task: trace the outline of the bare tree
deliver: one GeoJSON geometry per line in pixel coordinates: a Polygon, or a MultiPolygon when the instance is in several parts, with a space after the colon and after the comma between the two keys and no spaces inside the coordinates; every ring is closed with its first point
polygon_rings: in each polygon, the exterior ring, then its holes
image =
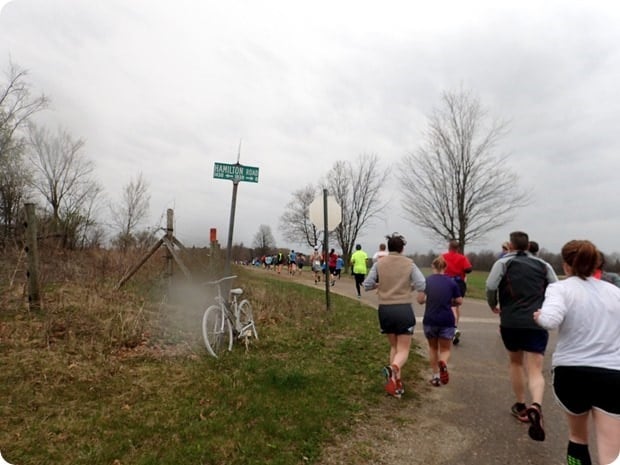
{"type": "Polygon", "coordinates": [[[94,219],[93,214],[102,190],[98,183],[93,179],[94,163],[83,155],[82,149],[85,143],[81,140],[75,140],[65,131],[60,128],[55,136],[42,128],[30,125],[29,138],[30,160],[34,168],[33,188],[43,196],[50,210],[54,232],[63,236],[63,245],[67,247],[73,247],[78,239],[75,235],[79,230],[84,234],[84,229],[94,226],[94,219]]]}
{"type": "Polygon", "coordinates": [[[0,160],[0,217],[2,230],[0,233],[0,243],[5,244],[7,239],[14,236],[16,224],[24,201],[28,194],[31,180],[31,174],[24,162],[21,154],[14,154],[0,160]]]}
{"type": "Polygon", "coordinates": [[[112,215],[112,220],[118,231],[116,239],[121,250],[125,250],[136,241],[137,226],[148,216],[150,201],[149,187],[141,172],[136,178],[132,178],[128,184],[124,187],[122,195],[122,201],[118,204],[112,205],[110,208],[112,215]]]}
{"type": "Polygon", "coordinates": [[[505,133],[505,124],[495,120],[486,125],[487,115],[477,99],[461,89],[457,92],[443,94],[441,108],[434,111],[429,120],[425,144],[415,152],[404,157],[397,175],[403,191],[402,205],[409,221],[419,226],[433,239],[442,240],[457,239],[463,251],[466,245],[477,241],[491,231],[503,226],[513,217],[515,208],[528,204],[528,195],[518,188],[516,175],[506,168],[505,156],[495,156],[493,152],[498,141],[505,133]]]}
{"type": "Polygon", "coordinates": [[[97,216],[101,207],[102,189],[99,184],[93,182],[79,194],[66,196],[66,201],[64,205],[61,209],[60,222],[60,229],[63,234],[64,246],[71,249],[80,248],[84,249],[96,244],[99,239],[100,231],[97,216]]]}
{"type": "Polygon", "coordinates": [[[275,240],[271,231],[270,226],[261,224],[257,232],[254,237],[253,243],[253,247],[256,253],[260,256],[267,255],[275,246],[275,240]]]}
{"type": "Polygon", "coordinates": [[[48,99],[43,95],[35,97],[31,95],[30,86],[26,80],[27,72],[18,68],[13,63],[9,63],[9,68],[5,75],[5,79],[0,85],[0,221],[2,225],[2,242],[11,235],[17,222],[18,214],[28,189],[30,173],[24,161],[24,138],[20,130],[35,113],[47,107],[48,99]]]}
{"type": "Polygon", "coordinates": [[[378,156],[373,154],[361,154],[354,163],[347,161],[337,161],[326,177],[326,186],[330,194],[334,196],[342,210],[342,221],[335,231],[335,236],[341,248],[347,265],[355,243],[360,234],[368,227],[372,225],[374,220],[380,217],[385,206],[381,199],[381,190],[388,176],[388,172],[379,168],[378,156]]]}
{"type": "Polygon", "coordinates": [[[30,86],[26,81],[27,71],[19,68],[11,62],[6,76],[7,83],[0,88],[0,160],[6,156],[14,147],[16,143],[14,137],[17,130],[28,121],[30,117],[39,111],[47,107],[48,103],[48,99],[43,95],[36,97],[32,97],[30,91],[30,86]]]}
{"type": "Polygon", "coordinates": [[[280,219],[280,228],[285,239],[294,243],[302,244],[306,244],[312,247],[316,246],[319,242],[321,231],[309,220],[309,206],[315,199],[318,189],[309,183],[307,186],[294,192],[291,201],[286,205],[285,210],[280,219]]]}

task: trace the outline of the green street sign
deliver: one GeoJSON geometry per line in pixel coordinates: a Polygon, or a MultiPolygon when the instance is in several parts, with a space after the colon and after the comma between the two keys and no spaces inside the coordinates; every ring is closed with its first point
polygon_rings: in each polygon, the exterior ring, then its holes
{"type": "Polygon", "coordinates": [[[231,180],[235,182],[245,181],[246,182],[258,182],[259,172],[259,168],[257,167],[244,166],[239,164],[228,164],[215,162],[214,167],[214,172],[213,177],[217,179],[224,179],[231,180]]]}

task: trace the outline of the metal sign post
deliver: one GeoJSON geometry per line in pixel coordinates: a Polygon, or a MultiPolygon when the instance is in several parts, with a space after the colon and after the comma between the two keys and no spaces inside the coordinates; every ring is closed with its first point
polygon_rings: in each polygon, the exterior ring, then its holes
{"type": "Polygon", "coordinates": [[[234,225],[238,186],[240,181],[258,183],[259,172],[259,168],[241,165],[239,162],[240,154],[240,148],[236,164],[229,164],[216,162],[214,165],[214,171],[213,178],[218,179],[233,180],[233,187],[229,223],[229,227],[227,243],[227,256],[225,266],[225,275],[228,276],[231,274],[232,248],[234,225]]]}
{"type": "MultiPolygon", "coordinates": [[[[340,206],[336,201],[334,197],[328,196],[328,190],[323,188],[323,199],[317,198],[309,205],[309,218],[318,229],[320,224],[323,224],[324,237],[323,244],[323,254],[324,260],[328,260],[328,250],[329,252],[328,239],[329,231],[333,231],[340,223],[342,219],[342,211],[340,206]]],[[[325,280],[326,305],[328,311],[331,307],[329,269],[326,263],[324,282],[325,280]]]]}

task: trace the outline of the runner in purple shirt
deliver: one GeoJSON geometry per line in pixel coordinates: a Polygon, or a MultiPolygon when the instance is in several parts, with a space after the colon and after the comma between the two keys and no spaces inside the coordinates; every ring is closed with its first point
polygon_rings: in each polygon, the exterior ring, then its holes
{"type": "Polygon", "coordinates": [[[424,333],[429,345],[429,362],[433,374],[430,382],[433,386],[438,387],[449,382],[449,377],[447,365],[450,356],[450,352],[455,331],[455,317],[452,310],[453,306],[462,304],[461,290],[455,280],[444,274],[446,267],[446,260],[440,255],[432,263],[433,274],[426,278],[425,299],[425,311],[423,321],[424,333]]]}

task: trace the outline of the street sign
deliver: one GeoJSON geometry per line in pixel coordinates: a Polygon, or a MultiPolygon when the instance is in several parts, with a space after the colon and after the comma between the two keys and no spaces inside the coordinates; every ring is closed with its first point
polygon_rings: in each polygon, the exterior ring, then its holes
{"type": "Polygon", "coordinates": [[[213,177],[217,179],[224,179],[231,180],[235,182],[245,181],[246,182],[258,182],[259,172],[259,168],[257,167],[244,166],[239,164],[228,164],[215,162],[214,167],[214,172],[213,177]]]}
{"type": "MultiPolygon", "coordinates": [[[[332,231],[341,223],[342,217],[342,209],[333,196],[327,196],[327,227],[328,231],[332,231]]],[[[316,227],[320,229],[324,227],[324,196],[318,196],[309,206],[309,218],[316,227]]]]}

